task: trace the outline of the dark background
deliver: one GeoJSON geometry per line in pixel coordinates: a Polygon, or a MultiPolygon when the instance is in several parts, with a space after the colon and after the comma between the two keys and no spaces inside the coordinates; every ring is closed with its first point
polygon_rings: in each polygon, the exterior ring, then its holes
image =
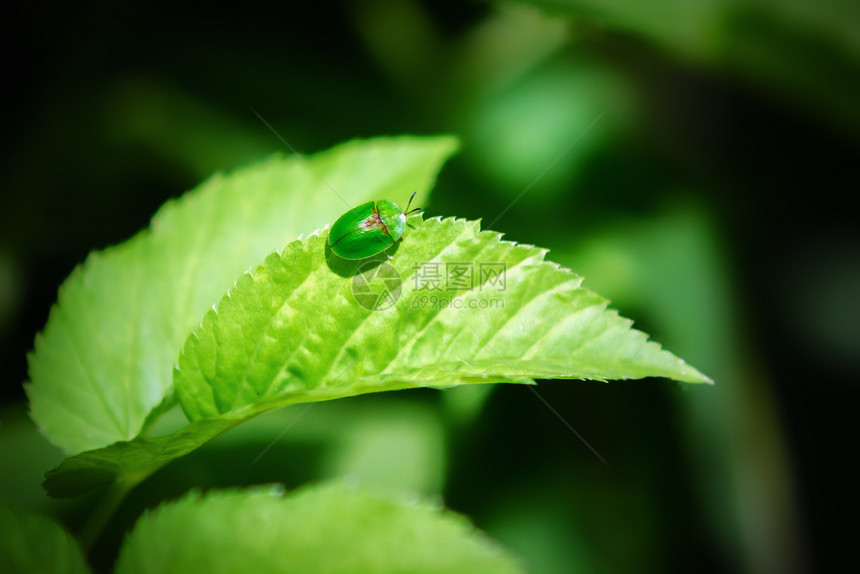
{"type": "MultiPolygon", "coordinates": [[[[526,4],[374,1],[277,8],[220,4],[33,4],[1,8],[5,84],[0,162],[0,449],[3,465],[0,499],[58,516],[73,530],[87,512],[87,502],[53,503],[38,492],[39,475],[61,458],[25,418],[26,357],[66,275],[92,251],[123,241],[145,226],[162,202],[183,193],[211,174],[287,150],[250,111],[251,105],[302,153],[312,153],[351,138],[393,134],[458,134],[464,149],[444,170],[426,213],[478,218],[513,240],[551,248],[550,258],[570,267],[655,339],[717,381],[715,387],[688,387],[658,380],[611,383],[546,382],[540,392],[610,463],[608,469],[524,388],[495,388],[477,417],[454,420],[448,398],[435,391],[343,401],[358,413],[406,401],[431,410],[444,430],[446,476],[428,487],[525,558],[534,571],[820,571],[839,565],[851,547],[850,530],[839,526],[856,506],[847,463],[853,453],[860,367],[860,235],[855,201],[860,134],[860,21],[856,7],[834,1],[815,4],[759,2],[754,10],[711,5],[677,13],[668,1],[644,9],[621,1],[610,12],[588,1],[542,11],[526,4]],[[528,186],[533,186],[496,222],[497,216],[528,186]]],[[[141,509],[193,487],[278,481],[293,485],[327,475],[310,462],[298,470],[273,463],[237,473],[225,461],[243,450],[232,443],[208,447],[154,475],[121,509],[116,525],[129,525],[141,509]]],[[[336,438],[302,439],[299,426],[283,447],[290,458],[313,462],[336,438]]],[[[104,568],[116,550],[107,539],[92,560],[104,568]]],[[[277,433],[261,426],[255,440],[264,445],[277,433]]]]}

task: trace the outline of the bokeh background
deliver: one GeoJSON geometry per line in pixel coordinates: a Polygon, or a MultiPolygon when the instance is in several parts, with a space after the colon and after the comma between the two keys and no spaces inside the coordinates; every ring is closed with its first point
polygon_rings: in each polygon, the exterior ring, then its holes
{"type": "Polygon", "coordinates": [[[524,387],[395,393],[292,408],[257,419],[164,468],[130,495],[90,558],[108,570],[123,532],[143,509],[192,488],[280,481],[290,486],[343,474],[375,488],[435,495],[522,556],[532,572],[811,572],[837,568],[852,552],[853,532],[840,526],[857,504],[848,464],[853,457],[860,357],[860,233],[855,196],[860,149],[860,4],[849,0],[792,0],[452,2],[374,0],[260,7],[230,3],[21,3],[0,8],[5,80],[0,171],[0,499],[57,517],[75,531],[98,498],[54,502],[41,493],[40,475],[63,457],[29,422],[22,385],[34,336],[43,327],[61,282],[89,252],[124,240],[145,226],[157,207],[212,175],[288,149],[253,115],[252,106],[297,149],[308,154],[351,138],[402,133],[459,135],[463,151],[444,168],[427,214],[478,218],[513,240],[551,248],[550,258],[573,269],[642,329],[717,381],[711,388],[654,380],[609,383],[558,381],[541,383],[540,393],[610,464],[605,465],[524,387]]]}

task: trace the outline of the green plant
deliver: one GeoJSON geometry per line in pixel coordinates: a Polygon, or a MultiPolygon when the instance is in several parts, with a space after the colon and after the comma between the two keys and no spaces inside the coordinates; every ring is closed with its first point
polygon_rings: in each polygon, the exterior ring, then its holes
{"type": "MultiPolygon", "coordinates": [[[[27,388],[32,414],[44,435],[71,455],[47,474],[44,486],[52,496],[71,497],[104,487],[103,502],[80,534],[88,547],[127,492],[168,462],[188,454],[216,436],[260,414],[292,404],[316,402],[380,391],[502,382],[532,384],[535,379],[617,379],[656,376],[688,382],[707,382],[708,378],[656,344],[607,307],[608,301],[582,287],[580,277],[544,259],[546,250],[504,241],[497,232],[480,231],[479,222],[450,218],[413,219],[414,228],[389,253],[358,261],[342,261],[327,250],[323,228],[351,205],[384,198],[402,202],[414,191],[424,206],[437,171],[458,144],[450,137],[404,137],[351,142],[307,159],[275,157],[227,176],[216,176],[182,198],[163,206],[148,229],[124,244],[90,256],[61,287],[58,301],[30,359],[31,384],[27,388]],[[180,407],[188,424],[156,433],[160,417],[180,407]],[[437,282],[440,265],[450,274],[437,282]]],[[[326,572],[387,571],[519,571],[515,562],[469,532],[459,519],[330,485],[280,497],[256,491],[193,495],[141,519],[116,566],[119,572],[160,571],[170,556],[180,564],[206,556],[219,571],[236,571],[243,563],[255,571],[274,570],[290,559],[298,572],[313,563],[326,572]],[[268,556],[266,540],[306,538],[308,543],[282,547],[283,554],[268,556]],[[225,542],[225,527],[262,521],[272,526],[267,536],[250,527],[230,528],[233,547],[225,542]],[[326,548],[341,543],[331,532],[362,541],[333,556],[326,548]],[[403,533],[405,547],[391,542],[392,533],[403,533]],[[203,528],[210,515],[220,526],[203,528]]]]}

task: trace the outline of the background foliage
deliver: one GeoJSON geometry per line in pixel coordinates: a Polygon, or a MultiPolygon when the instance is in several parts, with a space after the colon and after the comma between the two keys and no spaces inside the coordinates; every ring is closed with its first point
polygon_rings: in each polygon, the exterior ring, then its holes
{"type": "Polygon", "coordinates": [[[381,489],[435,493],[524,558],[533,572],[687,570],[781,572],[838,564],[850,533],[828,528],[849,488],[843,453],[850,450],[849,417],[857,398],[860,267],[856,209],[843,200],[858,157],[858,18],[856,2],[663,2],[579,2],[503,3],[426,3],[377,0],[271,12],[222,6],[118,6],[102,3],[47,12],[42,6],[5,8],[3,43],[15,89],[5,92],[0,199],[0,353],[4,407],[0,415],[0,499],[59,517],[75,530],[95,500],[47,500],[39,485],[43,472],[62,458],[28,420],[21,386],[35,333],[43,327],[59,284],[88,251],[125,240],[145,226],[159,205],[211,175],[286,149],[249,109],[251,105],[299,151],[316,151],[357,136],[404,133],[456,133],[463,150],[443,171],[427,213],[480,219],[512,240],[545,246],[647,332],[719,382],[713,388],[683,388],[662,380],[604,384],[541,383],[542,394],[611,464],[607,468],[524,388],[502,386],[481,398],[471,389],[372,396],[267,414],[151,477],[123,504],[93,557],[102,566],[112,563],[120,534],[144,508],[198,486],[228,486],[277,481],[291,485],[349,474],[381,489]],[[253,460],[288,424],[292,426],[264,456],[253,460]]]}

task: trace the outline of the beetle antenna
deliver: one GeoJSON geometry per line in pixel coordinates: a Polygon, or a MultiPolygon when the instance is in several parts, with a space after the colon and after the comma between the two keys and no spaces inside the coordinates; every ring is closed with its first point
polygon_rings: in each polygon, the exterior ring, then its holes
{"type": "Polygon", "coordinates": [[[417,207],[414,210],[410,211],[410,209],[409,209],[414,198],[417,193],[417,191],[412,193],[412,195],[407,205],[407,210],[403,213],[408,216],[412,213],[418,212],[423,210],[423,208],[417,207]]]}

